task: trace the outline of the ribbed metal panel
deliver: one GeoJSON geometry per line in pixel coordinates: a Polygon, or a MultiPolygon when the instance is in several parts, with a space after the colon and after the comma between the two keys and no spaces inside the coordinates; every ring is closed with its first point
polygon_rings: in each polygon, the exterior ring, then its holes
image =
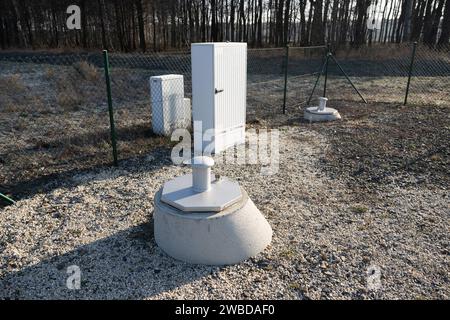
{"type": "MultiPolygon", "coordinates": [[[[202,131],[209,129],[214,129],[215,135],[213,151],[217,153],[233,145],[243,142],[245,130],[246,98],[247,43],[201,43],[192,45],[192,69],[193,121],[202,121],[202,131]]],[[[210,143],[205,142],[203,148],[210,143]]]]}
{"type": "Polygon", "coordinates": [[[245,125],[246,85],[246,46],[240,43],[236,45],[224,44],[226,45],[217,45],[215,52],[215,84],[217,90],[222,92],[215,94],[215,126],[217,131],[227,130],[245,125]]]}

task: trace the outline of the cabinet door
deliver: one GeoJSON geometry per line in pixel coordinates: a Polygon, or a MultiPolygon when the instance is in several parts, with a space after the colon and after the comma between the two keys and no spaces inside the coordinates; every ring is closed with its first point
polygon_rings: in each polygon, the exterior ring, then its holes
{"type": "Polygon", "coordinates": [[[246,83],[246,47],[240,44],[238,45],[225,45],[223,46],[217,45],[214,52],[214,67],[215,101],[214,105],[216,134],[228,130],[245,125],[246,83]]]}

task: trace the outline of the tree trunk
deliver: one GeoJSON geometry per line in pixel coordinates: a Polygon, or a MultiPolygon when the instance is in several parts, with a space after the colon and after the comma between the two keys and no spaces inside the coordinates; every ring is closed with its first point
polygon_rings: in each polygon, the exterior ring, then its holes
{"type": "Polygon", "coordinates": [[[331,14],[331,22],[330,20],[331,27],[330,34],[328,38],[329,40],[328,39],[329,42],[334,44],[336,41],[337,26],[338,20],[337,22],[338,10],[338,0],[334,0],[333,2],[331,14]]]}
{"type": "Polygon", "coordinates": [[[447,0],[446,2],[442,24],[442,28],[440,37],[438,43],[440,46],[445,45],[449,46],[450,36],[450,0],[447,0]]]}
{"type": "Polygon", "coordinates": [[[313,19],[312,15],[313,13],[313,7],[314,7],[312,2],[311,2],[308,16],[307,31],[307,36],[306,45],[309,45],[310,43],[311,35],[311,31],[313,19]]]}
{"type": "Polygon", "coordinates": [[[328,13],[329,10],[330,0],[325,0],[324,10],[323,15],[322,22],[323,20],[323,27],[324,37],[326,36],[329,40],[329,32],[327,32],[328,13]]]}
{"type": "Polygon", "coordinates": [[[412,18],[413,4],[413,0],[406,0],[405,11],[404,27],[403,36],[403,41],[410,41],[411,37],[412,27],[412,18]]]}
{"type": "Polygon", "coordinates": [[[261,0],[258,1],[258,6],[259,12],[257,24],[257,36],[258,40],[257,41],[258,47],[262,47],[262,43],[263,39],[262,38],[262,24],[263,6],[263,1],[261,0]]]}
{"type": "Polygon", "coordinates": [[[231,41],[234,42],[235,40],[235,1],[237,0],[230,0],[230,31],[231,41]]]}
{"type": "Polygon", "coordinates": [[[289,28],[290,14],[291,0],[286,0],[284,17],[283,36],[283,45],[287,45],[289,40],[289,28]]]}
{"type": "Polygon", "coordinates": [[[143,52],[147,51],[146,50],[145,32],[144,29],[144,20],[143,13],[142,0],[136,0],[135,3],[136,3],[137,15],[138,19],[139,37],[140,47],[143,52]]]}
{"type": "Polygon", "coordinates": [[[153,50],[156,51],[158,50],[157,41],[157,33],[156,16],[156,10],[154,2],[152,4],[152,20],[153,38],[153,50]]]}
{"type": "Polygon", "coordinates": [[[201,17],[201,31],[202,37],[201,35],[202,42],[206,42],[206,0],[202,0],[201,17]]]}
{"type": "Polygon", "coordinates": [[[302,46],[306,46],[307,44],[306,24],[306,18],[305,14],[306,6],[306,0],[301,0],[299,1],[300,11],[300,45],[302,46]]]}
{"type": "Polygon", "coordinates": [[[314,45],[320,45],[324,44],[324,34],[322,16],[322,9],[323,4],[321,0],[315,0],[313,3],[311,0],[311,5],[314,6],[314,10],[312,26],[311,35],[311,44],[314,45]]]}
{"type": "Polygon", "coordinates": [[[438,39],[437,39],[439,28],[440,20],[442,15],[442,11],[445,1],[446,0],[440,0],[436,9],[434,10],[433,15],[433,19],[432,26],[430,31],[429,40],[429,44],[433,46],[436,45],[438,39]]]}
{"type": "Polygon", "coordinates": [[[355,8],[356,13],[356,17],[354,35],[354,45],[359,46],[365,43],[366,30],[367,24],[367,10],[371,3],[371,0],[357,0],[356,9],[355,8]]]}
{"type": "Polygon", "coordinates": [[[212,17],[211,24],[211,38],[213,42],[216,42],[217,40],[217,25],[216,27],[217,21],[217,13],[216,0],[210,0],[211,4],[211,13],[212,17]]]}
{"type": "Polygon", "coordinates": [[[408,0],[403,0],[401,4],[400,15],[398,23],[396,32],[396,36],[395,41],[398,43],[400,43],[402,38],[402,33],[404,26],[405,18],[405,14],[406,16],[405,10],[407,3],[408,0]]]}
{"type": "Polygon", "coordinates": [[[247,33],[246,26],[246,20],[245,13],[244,0],[240,0],[239,13],[240,18],[239,19],[240,28],[239,33],[239,41],[243,41],[245,39],[246,31],[247,33]]]}

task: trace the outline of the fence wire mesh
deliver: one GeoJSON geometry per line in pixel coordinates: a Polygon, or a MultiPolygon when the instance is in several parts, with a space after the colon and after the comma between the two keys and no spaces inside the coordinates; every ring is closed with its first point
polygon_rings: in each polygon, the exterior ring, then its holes
{"type": "Polygon", "coordinates": [[[439,105],[448,104],[450,100],[449,94],[450,92],[450,46],[432,47],[419,44],[416,49],[415,58],[412,72],[412,76],[410,85],[408,102],[413,103],[434,104],[439,105]]]}
{"type": "MultiPolygon", "coordinates": [[[[409,90],[408,103],[413,104],[440,104],[449,102],[448,98],[450,75],[450,56],[448,47],[439,49],[431,48],[420,44],[416,47],[414,60],[411,66],[414,50],[414,43],[403,43],[402,44],[374,45],[370,47],[354,48],[346,47],[332,50],[336,59],[350,79],[369,102],[404,103],[410,68],[412,73],[409,90]]],[[[348,82],[336,63],[331,60],[328,69],[327,96],[332,99],[355,101],[362,101],[348,82]]],[[[322,78],[319,87],[324,86],[322,78]]]]}
{"type": "MultiPolygon", "coordinates": [[[[80,169],[111,162],[111,145],[103,59],[102,53],[69,53],[13,52],[0,52],[0,138],[4,142],[0,147],[0,192],[17,181],[28,181],[23,177],[38,177],[72,169],[80,169]]],[[[157,147],[167,147],[164,138],[147,139],[152,135],[152,107],[149,80],[152,76],[174,74],[183,75],[183,97],[192,99],[191,59],[189,50],[180,52],[133,54],[113,53],[109,54],[113,106],[115,115],[118,143],[119,159],[134,157],[157,147]]],[[[247,64],[247,119],[270,118],[282,112],[286,92],[286,113],[300,112],[308,98],[325,58],[326,46],[303,48],[283,48],[249,49],[247,64]]],[[[413,44],[373,45],[357,49],[345,47],[331,49],[342,68],[369,102],[382,102],[403,103],[404,99],[413,50],[413,44]]],[[[408,104],[448,104],[450,88],[450,48],[432,48],[419,44],[416,49],[408,100],[408,104]]],[[[331,60],[328,70],[327,95],[332,105],[333,100],[356,102],[360,100],[335,63],[331,60]]],[[[312,101],[323,94],[323,78],[322,76],[312,101]]],[[[21,186],[21,191],[26,189],[26,183],[21,186]]]]}
{"type": "MultiPolygon", "coordinates": [[[[316,80],[322,69],[323,64],[325,61],[327,50],[327,46],[316,46],[314,47],[289,47],[288,52],[287,78],[286,97],[286,109],[288,113],[298,112],[306,103],[313,89],[316,80]]],[[[313,95],[314,101],[317,97],[322,95],[320,88],[319,86],[313,95]]]]}
{"type": "Polygon", "coordinates": [[[0,191],[10,192],[17,196],[27,193],[33,186],[54,175],[74,169],[88,168],[103,163],[111,163],[110,139],[108,132],[109,125],[107,116],[104,75],[101,63],[101,54],[62,53],[46,54],[37,52],[23,53],[1,52],[0,57],[0,138],[3,142],[0,146],[0,191]]]}
{"type": "Polygon", "coordinates": [[[268,48],[264,49],[249,49],[247,55],[247,118],[251,121],[258,118],[263,118],[276,113],[280,113],[282,109],[284,86],[284,58],[285,52],[284,48],[268,48]]]}
{"type": "MultiPolygon", "coordinates": [[[[145,128],[148,134],[168,135],[173,128],[180,127],[188,127],[186,118],[191,115],[186,110],[189,102],[185,102],[184,98],[191,99],[191,60],[189,51],[172,53],[124,54],[115,53],[109,54],[112,97],[115,111],[122,113],[117,116],[118,128],[145,128]],[[172,78],[161,81],[150,82],[150,78],[163,75],[180,75],[177,79],[172,78]],[[181,115],[186,121],[178,121],[181,115]],[[173,106],[169,111],[168,105],[173,106]]],[[[124,144],[119,135],[119,144],[124,144]]],[[[126,144],[125,148],[134,148],[126,144]]]]}
{"type": "Polygon", "coordinates": [[[346,78],[343,72],[345,72],[356,87],[369,102],[385,102],[402,103],[405,95],[409,67],[411,59],[412,44],[394,44],[383,46],[377,45],[361,48],[342,47],[332,51],[337,63],[331,58],[328,69],[327,95],[331,100],[336,99],[352,101],[362,101],[346,78]],[[341,66],[342,70],[338,67],[341,66]]]}

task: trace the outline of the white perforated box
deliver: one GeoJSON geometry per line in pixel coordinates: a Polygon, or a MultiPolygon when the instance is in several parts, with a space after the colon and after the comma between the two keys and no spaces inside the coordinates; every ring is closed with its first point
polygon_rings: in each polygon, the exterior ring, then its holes
{"type": "Polygon", "coordinates": [[[184,96],[184,86],[183,75],[168,74],[170,75],[154,76],[150,78],[150,87],[152,110],[152,129],[155,134],[169,136],[176,128],[187,128],[190,126],[191,116],[190,104],[186,103],[184,96]]]}

